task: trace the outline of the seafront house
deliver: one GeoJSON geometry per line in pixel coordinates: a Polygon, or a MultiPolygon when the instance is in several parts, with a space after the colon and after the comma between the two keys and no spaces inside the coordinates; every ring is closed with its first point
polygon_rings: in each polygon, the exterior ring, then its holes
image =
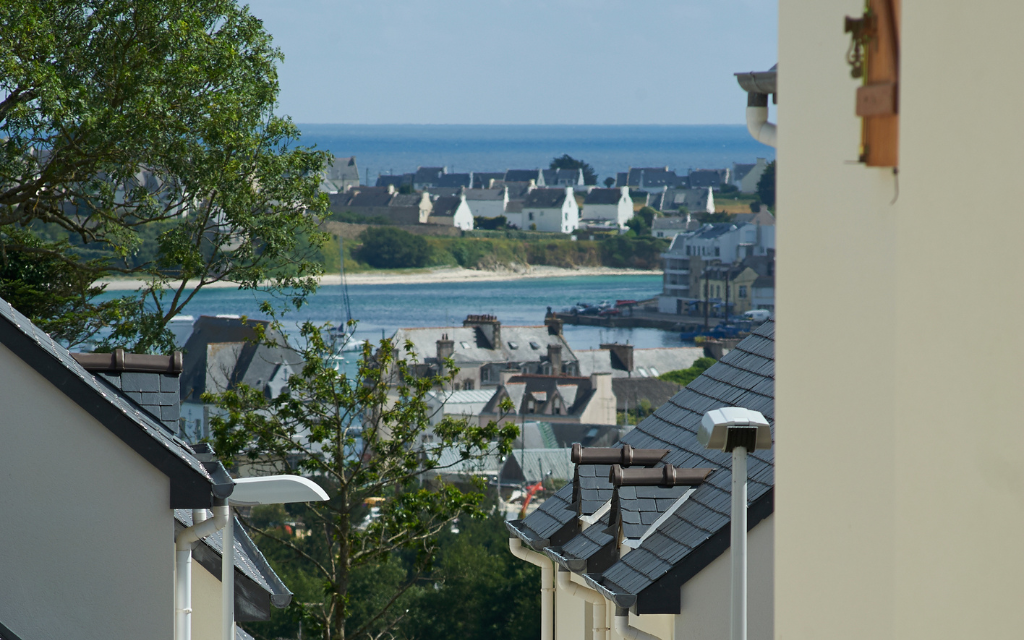
{"type": "Polygon", "coordinates": [[[632,344],[610,343],[601,343],[599,349],[579,350],[575,352],[579,365],[580,375],[586,376],[596,373],[610,373],[615,379],[624,378],[654,378],[673,371],[689,368],[698,359],[704,355],[702,347],[666,347],[637,349],[632,344]]]}
{"type": "Polygon", "coordinates": [[[444,196],[436,198],[432,203],[432,210],[427,223],[445,226],[454,227],[464,230],[472,230],[474,226],[473,214],[464,195],[444,196]]]}
{"type": "Polygon", "coordinates": [[[575,189],[584,187],[584,178],[582,169],[550,169],[548,170],[542,170],[544,185],[548,187],[571,187],[575,189]]]}
{"type": "Polygon", "coordinates": [[[765,158],[757,158],[755,164],[740,164],[734,163],[731,175],[731,183],[738,188],[741,193],[749,194],[756,193],[757,189],[757,185],[764,171],[767,167],[768,163],[765,158]]]}
{"type": "Polygon", "coordinates": [[[236,388],[240,384],[245,384],[269,397],[277,397],[287,386],[288,378],[300,371],[301,359],[296,352],[284,346],[284,337],[268,327],[268,321],[250,320],[244,323],[240,318],[231,316],[200,316],[193,326],[192,332],[184,346],[185,354],[180,378],[181,426],[180,436],[191,443],[210,437],[209,423],[214,407],[205,403],[202,398],[203,393],[219,393],[236,388]],[[263,325],[267,337],[283,346],[273,347],[255,343],[257,325],[263,325]]]}
{"type": "Polygon", "coordinates": [[[669,189],[651,194],[648,200],[648,205],[667,214],[672,215],[682,212],[693,214],[699,214],[704,213],[711,214],[716,212],[713,191],[709,186],[704,188],[680,189],[669,189]]]}
{"type": "MultiPolygon", "coordinates": [[[[721,407],[738,406],[761,412],[774,427],[774,323],[769,321],[622,437],[621,443],[614,449],[574,448],[574,478],[524,519],[507,521],[513,555],[543,567],[538,585],[542,606],[540,637],[573,640],[628,638],[643,640],[727,638],[730,632],[730,544],[731,454],[707,449],[695,437],[705,412],[721,407]],[[644,467],[654,471],[658,482],[653,486],[637,477],[644,467]],[[596,464],[587,458],[599,452],[606,461],[596,464]],[[618,461],[616,475],[607,460],[613,457],[618,461]]],[[[769,640],[774,637],[775,579],[774,449],[748,455],[748,637],[752,640],[769,640]]]]}
{"type": "Polygon", "coordinates": [[[619,229],[626,229],[626,223],[634,216],[633,203],[629,196],[628,187],[618,188],[593,188],[585,196],[582,214],[582,222],[594,224],[611,224],[619,229]]]}
{"type": "Polygon", "coordinates": [[[577,423],[603,425],[616,425],[616,402],[610,374],[600,373],[585,377],[576,376],[527,374],[513,375],[504,372],[496,391],[482,411],[479,419],[482,426],[492,420],[502,422],[544,421],[554,423],[577,423]],[[514,407],[510,413],[503,412],[499,406],[507,397],[514,407]]]}
{"type": "Polygon", "coordinates": [[[616,187],[627,187],[645,190],[651,193],[673,188],[687,188],[689,184],[685,176],[679,176],[667,167],[630,168],[627,172],[617,173],[616,187]]]}
{"type": "Polygon", "coordinates": [[[571,233],[579,227],[579,208],[571,187],[563,188],[538,188],[531,191],[527,194],[522,206],[522,228],[554,233],[571,233]]]}
{"type": "Polygon", "coordinates": [[[533,169],[531,170],[507,170],[503,179],[506,182],[521,182],[526,183],[531,182],[538,187],[544,187],[549,186],[545,181],[544,172],[539,169],[533,169]]]}
{"type": "MultiPolygon", "coordinates": [[[[182,354],[160,356],[123,353],[71,354],[0,298],[0,403],[5,408],[0,424],[0,467],[4,477],[0,508],[8,516],[0,519],[0,577],[0,635],[4,640],[72,637],[84,639],[175,637],[177,609],[186,604],[192,639],[223,639],[221,595],[222,538],[219,532],[197,540],[186,564],[191,570],[190,590],[176,573],[175,534],[191,526],[196,515],[207,519],[214,508],[218,526],[233,520],[226,504],[236,485],[207,445],[189,445],[177,436],[173,404],[164,403],[165,396],[176,396],[182,354]],[[176,602],[176,587],[192,601],[176,602]]],[[[235,523],[233,604],[236,621],[268,620],[271,607],[286,607],[292,597],[239,524],[235,523]]],[[[250,638],[242,630],[235,630],[237,639],[250,638]]]]}
{"type": "Polygon", "coordinates": [[[414,358],[418,361],[413,368],[415,374],[421,376],[436,375],[443,370],[443,361],[450,357],[460,369],[455,382],[455,390],[493,389],[501,383],[501,372],[578,375],[577,358],[562,335],[558,322],[545,326],[503,326],[496,317],[489,315],[468,315],[460,327],[414,328],[398,329],[391,339],[405,357],[414,358]],[[406,342],[412,343],[412,352],[405,353],[406,342]]]}
{"type": "Polygon", "coordinates": [[[349,157],[339,157],[335,156],[322,174],[320,189],[323,193],[333,194],[343,192],[352,187],[358,187],[360,183],[360,178],[355,156],[349,157]]]}
{"type": "Polygon", "coordinates": [[[398,193],[395,187],[389,184],[385,187],[363,187],[351,188],[348,192],[329,195],[330,208],[332,212],[340,213],[349,212],[370,218],[375,217],[383,217],[397,225],[406,225],[427,224],[433,211],[433,205],[428,192],[414,193],[398,193]]]}
{"type": "Polygon", "coordinates": [[[709,188],[715,190],[719,190],[722,186],[730,183],[730,169],[703,169],[689,172],[687,178],[689,187],[695,189],[702,189],[709,188]]]}
{"type": "Polygon", "coordinates": [[[413,188],[417,191],[425,190],[439,185],[443,175],[447,173],[447,167],[422,167],[421,165],[413,175],[413,188]]]}
{"type": "Polygon", "coordinates": [[[668,215],[655,218],[651,226],[651,235],[658,238],[674,239],[680,233],[694,230],[700,227],[700,223],[689,214],[684,215],[668,215]]]}
{"type": "Polygon", "coordinates": [[[467,189],[463,192],[472,216],[492,219],[506,215],[506,207],[509,201],[509,191],[507,187],[486,189],[467,189]]]}

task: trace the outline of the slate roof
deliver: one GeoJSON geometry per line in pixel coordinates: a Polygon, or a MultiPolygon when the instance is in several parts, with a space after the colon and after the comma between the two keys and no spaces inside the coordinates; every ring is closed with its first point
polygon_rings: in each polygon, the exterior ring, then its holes
{"type": "Polygon", "coordinates": [[[513,414],[533,414],[552,413],[555,398],[560,398],[563,412],[557,415],[573,416],[582,413],[596,393],[595,389],[589,377],[574,377],[559,375],[531,375],[514,376],[501,386],[484,408],[480,415],[495,414],[499,413],[499,406],[504,397],[508,396],[514,404],[513,414]],[[525,401],[528,395],[536,400],[535,411],[527,411],[525,401]]]}
{"type": "Polygon", "coordinates": [[[694,230],[700,226],[700,223],[693,219],[689,219],[685,216],[661,216],[654,219],[652,225],[652,231],[679,231],[694,230]]]}
{"type": "Polygon", "coordinates": [[[465,190],[464,193],[467,200],[478,201],[502,201],[504,198],[505,189],[501,188],[488,189],[486,188],[475,188],[465,190]]]}
{"type": "Polygon", "coordinates": [[[619,188],[594,188],[587,193],[584,202],[584,206],[589,205],[613,205],[618,204],[623,195],[619,188]]]}
{"type": "Polygon", "coordinates": [[[425,184],[432,185],[436,184],[442,174],[446,173],[446,167],[419,167],[412,177],[415,184],[425,184]]]}
{"type": "Polygon", "coordinates": [[[472,183],[472,173],[447,173],[438,177],[434,184],[435,187],[450,187],[448,188],[470,187],[472,183]]]}
{"type": "Polygon", "coordinates": [[[716,169],[712,170],[699,170],[691,171],[688,176],[690,188],[698,188],[717,187],[726,182],[726,178],[728,174],[728,169],[716,169]]]}
{"type": "Polygon", "coordinates": [[[523,208],[547,208],[560,209],[568,196],[566,192],[565,188],[536,188],[528,193],[524,200],[523,208]]]}
{"type": "MultiPolygon", "coordinates": [[[[656,377],[675,370],[689,368],[698,358],[703,357],[703,349],[699,347],[661,347],[645,349],[633,349],[633,377],[645,378],[649,376],[656,377]]],[[[595,373],[611,373],[614,379],[630,377],[630,372],[619,366],[618,359],[613,360],[612,353],[609,349],[595,349],[591,350],[579,350],[575,352],[579,362],[580,375],[588,376],[595,373]]]]}
{"type": "Polygon", "coordinates": [[[473,172],[473,179],[472,188],[477,189],[484,189],[489,188],[491,180],[502,181],[505,179],[506,172],[473,172]]]}
{"type": "MultiPolygon", "coordinates": [[[[586,567],[586,581],[620,607],[629,608],[635,613],[679,613],[679,587],[729,548],[731,453],[706,450],[695,437],[705,411],[726,406],[740,406],[761,412],[774,427],[774,321],[766,321],[734,349],[621,439],[635,448],[665,448],[670,450],[662,462],[682,468],[714,468],[712,475],[652,531],[643,531],[648,536],[634,549],[620,558],[610,558],[608,567],[586,567]]],[[[603,539],[598,522],[580,533],[575,509],[570,507],[573,488],[570,483],[524,520],[508,522],[509,529],[536,549],[553,547],[575,572],[585,559],[572,554],[595,554],[597,549],[613,549],[612,538],[603,539]]],[[[753,527],[773,511],[774,450],[752,452],[748,457],[748,523],[753,527]]],[[[628,503],[645,499],[623,487],[618,494],[626,523],[626,512],[644,513],[645,507],[628,503]]],[[[648,515],[628,516],[633,526],[668,510],[671,496],[654,497],[654,510],[648,515]]],[[[608,486],[597,470],[592,474],[580,466],[581,482],[585,474],[593,492],[608,486]]],[[[602,496],[591,493],[589,508],[593,508],[602,496]]]]}
{"type": "Polygon", "coordinates": [[[572,479],[574,471],[574,466],[570,459],[570,449],[565,448],[555,449],[541,448],[539,449],[514,449],[509,457],[505,462],[502,473],[503,480],[522,481],[530,484],[549,479],[564,481],[572,479]]]}
{"type": "Polygon", "coordinates": [[[188,445],[170,429],[135,402],[90,373],[76,361],[66,349],[57,343],[4,300],[0,298],[0,342],[49,381],[61,392],[92,416],[170,479],[170,506],[176,508],[204,508],[211,505],[213,493],[223,498],[231,494],[232,483],[216,479],[194,455],[188,445]]]}
{"type": "Polygon", "coordinates": [[[536,186],[544,186],[543,172],[539,169],[532,170],[508,170],[503,179],[507,182],[528,182],[534,179],[536,186]]]}
{"type": "Polygon", "coordinates": [[[520,426],[520,434],[514,442],[513,447],[530,449],[537,448],[570,448],[573,443],[581,443],[585,446],[610,447],[618,442],[620,436],[619,427],[612,425],[601,425],[582,423],[549,422],[530,420],[526,420],[520,426]]]}
{"type": "Polygon", "coordinates": [[[460,197],[452,196],[442,196],[433,201],[433,208],[431,216],[444,216],[451,217],[455,215],[462,201],[460,197]]]}
{"type": "Polygon", "coordinates": [[[379,175],[374,186],[381,187],[385,187],[391,185],[397,188],[404,185],[413,185],[413,174],[390,175],[379,175]]]}
{"type": "MultiPolygon", "coordinates": [[[[270,566],[266,559],[246,533],[245,529],[235,518],[234,525],[235,538],[234,543],[236,619],[242,622],[269,619],[271,604],[276,608],[287,608],[293,595],[270,566]]],[[[223,547],[223,531],[218,531],[197,543],[193,551],[193,557],[219,580],[221,574],[223,547]]],[[[193,525],[192,511],[185,509],[174,509],[175,533],[193,525]]]]}
{"type": "Polygon", "coordinates": [[[757,164],[733,163],[732,174],[732,182],[740,182],[757,164]]]}
{"type": "Polygon", "coordinates": [[[611,382],[616,399],[618,411],[635,410],[642,400],[649,402],[651,407],[656,409],[673,397],[682,387],[678,384],[655,378],[635,378],[615,377],[611,382]]]}
{"type": "Polygon", "coordinates": [[[445,333],[454,343],[453,361],[460,366],[467,364],[539,361],[548,357],[547,345],[562,346],[562,363],[575,362],[576,357],[563,337],[550,335],[546,326],[505,326],[500,327],[502,343],[492,348],[478,327],[403,328],[396,331],[392,340],[404,351],[405,341],[411,341],[417,359],[422,362],[435,360],[437,342],[445,333]]]}

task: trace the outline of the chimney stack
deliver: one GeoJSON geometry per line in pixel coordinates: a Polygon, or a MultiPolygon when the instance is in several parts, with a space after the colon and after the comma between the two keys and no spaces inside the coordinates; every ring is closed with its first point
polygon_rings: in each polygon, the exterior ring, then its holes
{"type": "Polygon", "coordinates": [[[551,307],[548,307],[548,312],[545,317],[545,323],[549,335],[554,336],[562,336],[562,330],[563,322],[552,312],[551,307]]]}
{"type": "Polygon", "coordinates": [[[484,337],[489,343],[489,349],[500,349],[502,344],[501,340],[500,323],[495,316],[486,314],[474,314],[468,315],[462,326],[466,327],[472,327],[480,330],[484,337]]]}
{"type": "Polygon", "coordinates": [[[632,372],[633,368],[633,345],[627,344],[608,343],[604,344],[600,344],[600,348],[610,350],[612,357],[612,368],[619,369],[628,372],[632,372]]]}
{"type": "Polygon", "coordinates": [[[548,357],[551,367],[551,371],[552,375],[562,375],[562,349],[561,345],[553,344],[548,344],[547,351],[548,349],[548,357]]]}
{"type": "Polygon", "coordinates": [[[438,363],[441,369],[442,374],[446,373],[447,371],[443,361],[448,358],[452,357],[454,350],[454,341],[449,339],[447,334],[443,334],[441,339],[436,342],[436,348],[438,363]]]}

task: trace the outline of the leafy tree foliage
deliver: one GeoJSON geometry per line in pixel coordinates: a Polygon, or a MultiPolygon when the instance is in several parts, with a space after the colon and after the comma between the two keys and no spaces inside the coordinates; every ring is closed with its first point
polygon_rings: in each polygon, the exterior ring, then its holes
{"type": "Polygon", "coordinates": [[[361,246],[354,252],[356,258],[375,268],[416,268],[426,266],[430,256],[430,248],[425,238],[394,227],[373,227],[365,229],[360,236],[361,246]]]}
{"type": "Polygon", "coordinates": [[[94,327],[111,319],[117,326],[107,346],[124,346],[139,351],[172,349],[167,324],[204,285],[226,280],[253,289],[270,280],[272,288],[294,287],[300,296],[310,291],[319,267],[310,256],[324,239],[317,231],[315,216],[326,211],[327,199],[318,193],[318,177],[329,155],[294,146],[298,128],[273,112],[278,91],[276,64],[282,57],[259,21],[233,0],[11,0],[0,4],[0,128],[5,136],[0,145],[0,249],[5,267],[31,265],[60,276],[61,299],[74,299],[74,305],[24,307],[35,320],[53,320],[58,338],[73,344],[94,327]],[[112,274],[143,278],[147,284],[139,295],[123,300],[114,316],[105,316],[115,305],[95,305],[96,281],[112,274]],[[161,224],[150,258],[138,261],[148,229],[161,224]]]}
{"type": "Polygon", "coordinates": [[[481,230],[498,230],[507,228],[507,220],[506,216],[503,215],[490,218],[480,216],[474,217],[474,228],[481,230]]]}
{"type": "Polygon", "coordinates": [[[563,156],[553,159],[550,164],[549,169],[582,169],[585,185],[596,185],[597,181],[597,174],[589,164],[581,160],[578,160],[564,153],[563,156]]]}
{"type": "Polygon", "coordinates": [[[606,188],[610,188],[616,184],[616,179],[612,177],[607,177],[603,182],[606,188]]]}
{"type": "Polygon", "coordinates": [[[776,161],[774,160],[768,163],[759,180],[757,186],[757,193],[760,200],[762,202],[770,208],[774,208],[775,204],[775,188],[776,182],[775,178],[776,166],[776,161]]]}
{"type": "Polygon", "coordinates": [[[610,237],[600,242],[603,265],[619,268],[651,269],[660,267],[661,261],[661,253],[668,248],[669,242],[665,239],[648,236],[644,237],[629,237],[628,234],[610,237]]]}
{"type": "MultiPolygon", "coordinates": [[[[296,607],[306,630],[329,640],[360,637],[377,638],[390,633],[404,618],[395,605],[433,569],[439,547],[439,536],[461,516],[483,516],[481,485],[465,490],[435,478],[425,482],[424,474],[491,452],[507,455],[518,430],[512,424],[479,426],[447,415],[433,426],[425,395],[435,388],[451,389],[458,371],[449,358],[445,374],[421,377],[408,357],[413,345],[381,340],[375,353],[365,344],[354,379],[334,369],[339,345],[325,339],[325,328],[306,322],[300,327],[302,372],[289,378],[287,389],[275,399],[244,385],[220,395],[204,395],[204,401],[218,404],[224,413],[211,421],[217,450],[228,465],[239,458],[269,473],[298,473],[315,477],[331,496],[331,501],[300,506],[294,516],[309,533],[301,537],[250,519],[248,525],[266,544],[276,544],[287,550],[292,564],[320,585],[320,591],[296,607]],[[407,570],[389,568],[396,554],[405,554],[407,570]],[[370,498],[383,498],[372,517],[366,506],[370,498]],[[427,432],[433,437],[430,445],[423,443],[427,432]],[[441,463],[444,451],[454,460],[441,463]],[[353,590],[363,595],[353,600],[353,590]]],[[[256,326],[259,341],[277,346],[263,325],[256,326]]],[[[274,318],[269,328],[283,334],[281,323],[268,304],[263,309],[274,318]]]]}
{"type": "Polygon", "coordinates": [[[715,359],[708,357],[703,357],[696,360],[690,368],[668,372],[659,376],[659,379],[679,384],[685,386],[701,375],[704,371],[717,362],[715,359]]]}

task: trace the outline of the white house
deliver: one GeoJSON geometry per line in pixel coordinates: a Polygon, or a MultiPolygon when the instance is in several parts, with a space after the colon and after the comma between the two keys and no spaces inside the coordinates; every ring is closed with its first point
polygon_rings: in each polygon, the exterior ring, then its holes
{"type": "Polygon", "coordinates": [[[618,188],[595,188],[590,190],[585,197],[582,214],[583,220],[587,222],[614,222],[620,229],[625,228],[626,224],[634,215],[633,203],[629,196],[628,186],[618,188]]]}
{"type": "Polygon", "coordinates": [[[732,179],[732,184],[738,188],[741,193],[755,193],[757,190],[757,184],[768,164],[765,158],[757,158],[755,164],[733,164],[732,179]]]}
{"type": "Polygon", "coordinates": [[[688,213],[715,213],[715,205],[713,191],[709,186],[704,188],[678,189],[670,189],[652,194],[649,200],[649,205],[661,211],[668,213],[675,213],[684,207],[688,213]]]}
{"type": "Polygon", "coordinates": [[[494,218],[506,215],[506,207],[509,201],[508,187],[500,187],[502,188],[466,189],[462,192],[473,217],[494,218]]]}
{"type": "Polygon", "coordinates": [[[453,226],[463,230],[472,230],[474,226],[473,214],[464,195],[457,196],[443,196],[436,198],[433,202],[433,209],[428,219],[428,223],[448,226],[453,226]]]}
{"type": "MultiPolygon", "coordinates": [[[[176,437],[176,403],[170,402],[177,394],[181,357],[126,354],[71,354],[4,301],[0,300],[0,468],[4,480],[0,498],[0,575],[0,638],[77,638],[92,640],[116,638],[172,638],[176,623],[176,532],[191,526],[193,513],[207,516],[211,506],[228,516],[226,503],[236,484],[206,446],[190,446],[176,437]]],[[[291,596],[239,526],[235,526],[235,620],[269,619],[270,606],[286,607],[291,596]]],[[[195,542],[188,565],[191,569],[191,636],[197,640],[221,638],[220,536],[218,532],[195,542]]]]}
{"type": "Polygon", "coordinates": [[[523,228],[556,233],[570,233],[579,227],[579,208],[574,197],[572,188],[537,188],[528,193],[523,203],[522,222],[523,228]]]}
{"type": "MultiPolygon", "coordinates": [[[[704,448],[695,437],[705,411],[727,406],[741,406],[761,412],[774,427],[774,322],[768,321],[692,383],[622,437],[621,445],[611,448],[575,447],[573,479],[524,519],[507,521],[512,554],[540,567],[541,638],[568,640],[681,640],[730,637],[730,506],[732,454],[704,448]],[[659,471],[671,464],[675,470],[655,487],[642,481],[644,466],[659,471]],[[610,482],[609,457],[621,460],[617,483],[610,482]]],[[[774,451],[769,449],[748,457],[748,544],[747,548],[748,636],[752,640],[770,640],[774,634],[774,451]]]]}

